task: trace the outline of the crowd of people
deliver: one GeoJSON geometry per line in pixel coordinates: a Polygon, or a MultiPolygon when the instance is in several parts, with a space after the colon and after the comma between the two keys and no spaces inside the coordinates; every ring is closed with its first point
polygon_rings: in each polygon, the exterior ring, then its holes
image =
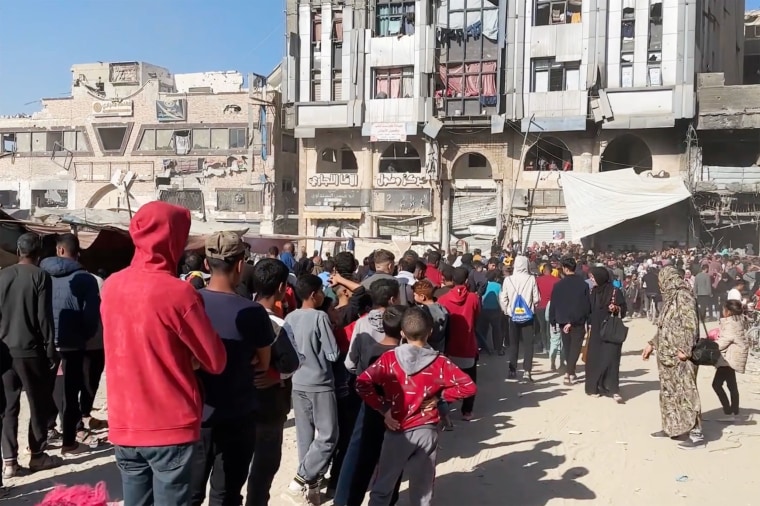
{"type": "Polygon", "coordinates": [[[297,504],[319,505],[325,496],[339,506],[396,504],[402,477],[409,480],[409,500],[414,505],[431,505],[439,434],[476,417],[477,373],[480,354],[506,355],[506,378],[533,383],[534,355],[545,353],[570,389],[579,382],[579,361],[584,360],[584,393],[625,403],[619,385],[622,341],[610,339],[607,327],[614,317],[622,321],[650,313],[658,329],[641,356],[646,360],[655,352],[661,381],[662,429],[651,436],[680,438],[681,449],[704,447],[695,365],[690,359],[703,318],[720,317],[718,329],[710,334],[722,352],[712,383],[727,416],[740,414],[736,374],[744,372],[747,356],[746,327],[760,268],[743,258],[679,250],[650,253],[593,253],[571,243],[516,245],[490,252],[405,252],[398,258],[388,250],[378,250],[359,262],[349,250],[324,258],[298,253],[291,242],[255,259],[246,243],[234,232],[208,235],[203,252],[184,252],[190,225],[189,211],[159,201],[141,206],[129,225],[136,251],[129,267],[108,276],[88,273],[78,261],[79,245],[75,235],[64,234],[57,239],[56,255],[43,259],[40,238],[27,233],[18,240],[19,264],[0,270],[0,334],[3,478],[19,474],[17,433],[20,392],[25,389],[30,406],[29,472],[60,466],[63,460],[45,451],[59,437],[63,456],[87,451],[95,432],[106,427],[122,478],[124,505],[202,505],[207,498],[212,505],[266,505],[275,493],[297,504]],[[284,427],[293,409],[299,463],[286,490],[272,491],[272,482],[281,465],[284,427]],[[92,417],[93,402],[104,366],[109,420],[92,417]]]}

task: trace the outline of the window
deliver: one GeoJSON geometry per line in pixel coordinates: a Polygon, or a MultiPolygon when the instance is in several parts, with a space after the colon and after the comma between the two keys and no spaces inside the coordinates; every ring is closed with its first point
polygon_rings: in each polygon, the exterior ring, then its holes
{"type": "Polygon", "coordinates": [[[381,37],[400,35],[410,35],[414,34],[415,19],[415,1],[404,1],[378,0],[376,7],[376,36],[381,37]]]}
{"type": "Polygon", "coordinates": [[[191,211],[204,212],[204,202],[202,190],[194,189],[189,190],[160,190],[158,200],[186,208],[191,211]]]}
{"type": "Polygon", "coordinates": [[[190,130],[180,130],[174,132],[172,141],[174,145],[175,154],[180,155],[187,155],[190,150],[190,130]]]}
{"type": "Polygon", "coordinates": [[[47,133],[46,138],[46,147],[45,151],[51,152],[56,150],[56,145],[63,146],[64,131],[52,131],[47,133]]]}
{"type": "Polygon", "coordinates": [[[312,13],[312,45],[316,46],[318,52],[320,45],[321,47],[322,28],[321,10],[318,10],[312,13]]]}
{"type": "Polygon", "coordinates": [[[321,101],[321,71],[317,70],[312,70],[311,93],[311,101],[321,101]]]}
{"type": "Polygon", "coordinates": [[[396,98],[409,98],[413,97],[414,71],[413,67],[405,67],[401,68],[375,69],[375,82],[373,98],[377,99],[396,98]]]}
{"type": "Polygon", "coordinates": [[[36,208],[43,207],[64,208],[68,207],[68,190],[41,190],[31,190],[32,206],[36,208]]]}
{"type": "Polygon", "coordinates": [[[211,149],[220,149],[225,150],[229,149],[229,145],[230,137],[228,129],[214,128],[216,129],[211,129],[211,149]]]}
{"type": "Polygon", "coordinates": [[[169,129],[162,129],[158,130],[155,130],[155,150],[172,150],[172,142],[174,131],[169,129]]]}
{"type": "Polygon", "coordinates": [[[626,88],[633,87],[633,67],[632,63],[621,63],[621,87],[626,88]]]}
{"type": "Polygon", "coordinates": [[[31,138],[32,140],[32,152],[39,153],[45,153],[47,146],[47,136],[46,132],[32,132],[31,138]]]}
{"type": "Polygon", "coordinates": [[[193,147],[195,149],[210,149],[211,144],[210,129],[193,129],[192,133],[193,147]]]}
{"type": "Polygon", "coordinates": [[[546,137],[538,140],[529,150],[525,157],[524,166],[524,171],[572,171],[572,155],[568,148],[560,139],[553,137],[546,137]]]}
{"type": "Polygon", "coordinates": [[[342,71],[337,69],[332,69],[332,82],[331,97],[333,101],[339,101],[343,100],[342,93],[342,71]]]}
{"type": "Polygon", "coordinates": [[[333,16],[331,38],[337,45],[343,41],[343,27],[342,12],[337,11],[333,11],[332,16],[333,16]]]}
{"type": "Polygon", "coordinates": [[[16,140],[16,149],[17,153],[27,153],[31,152],[31,137],[32,137],[30,132],[20,132],[15,134],[16,140]]]}
{"type": "Polygon", "coordinates": [[[662,4],[661,0],[655,0],[650,4],[649,29],[649,34],[648,47],[649,51],[660,51],[662,48],[662,4]]]}
{"type": "Polygon", "coordinates": [[[296,140],[293,135],[285,134],[281,134],[281,151],[288,153],[297,153],[297,144],[296,140]]]}
{"type": "Polygon", "coordinates": [[[534,11],[534,26],[539,26],[560,24],[573,23],[581,23],[581,14],[582,0],[536,0],[534,11]]]}
{"type": "Polygon", "coordinates": [[[333,163],[337,163],[338,158],[338,154],[336,150],[332,148],[325,148],[321,153],[320,157],[323,162],[333,163]]]}
{"type": "Polygon", "coordinates": [[[409,142],[403,143],[392,143],[382,154],[380,160],[379,172],[384,173],[421,173],[421,161],[417,151],[409,142]]]}
{"type": "Polygon", "coordinates": [[[557,62],[553,60],[534,60],[533,65],[533,92],[570,91],[580,90],[580,66],[579,62],[557,62]]]}
{"type": "Polygon", "coordinates": [[[89,151],[89,146],[87,145],[84,132],[78,131],[64,131],[63,134],[63,141],[62,146],[66,149],[73,152],[82,151],[89,151]]]}
{"type": "Polygon", "coordinates": [[[250,212],[259,213],[263,211],[263,193],[261,190],[231,189],[223,189],[217,188],[217,211],[228,212],[250,212]]]}
{"type": "Polygon", "coordinates": [[[125,140],[127,130],[127,126],[107,127],[97,127],[96,125],[95,130],[100,139],[101,147],[104,152],[114,151],[120,151],[125,140]]]}
{"type": "Polygon", "coordinates": [[[348,148],[342,148],[341,151],[341,171],[352,172],[357,172],[358,170],[357,160],[352,150],[348,148]]]}
{"type": "Polygon", "coordinates": [[[0,207],[5,208],[19,208],[18,192],[11,190],[4,190],[0,192],[0,207]]]}
{"type": "Polygon", "coordinates": [[[405,236],[410,236],[412,237],[420,235],[419,224],[418,220],[414,220],[401,223],[398,220],[377,218],[378,230],[378,238],[391,239],[392,237],[405,236]]]}
{"type": "Polygon", "coordinates": [[[229,131],[229,149],[245,149],[247,146],[247,137],[245,128],[230,128],[229,131]]]}
{"type": "Polygon", "coordinates": [[[2,135],[2,142],[0,142],[0,146],[1,152],[6,153],[12,153],[17,152],[17,148],[16,133],[6,133],[2,135]]]}

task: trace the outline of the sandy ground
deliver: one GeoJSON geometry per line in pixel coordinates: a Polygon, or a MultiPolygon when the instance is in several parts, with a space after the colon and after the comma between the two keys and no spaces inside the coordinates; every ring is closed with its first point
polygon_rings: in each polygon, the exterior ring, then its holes
{"type": "MultiPolygon", "coordinates": [[[[456,422],[459,413],[454,413],[456,429],[441,436],[434,503],[441,506],[482,505],[559,505],[585,502],[596,505],[716,505],[730,497],[732,506],[759,505],[757,460],[760,448],[760,431],[755,420],[760,419],[760,376],[744,375],[739,376],[742,410],[748,419],[732,425],[716,421],[723,416],[711,387],[713,368],[702,368],[699,378],[708,448],[686,452],[677,448],[675,442],[650,439],[649,433],[660,429],[656,363],[641,361],[640,351],[654,330],[647,321],[638,320],[630,324],[632,334],[624,346],[621,374],[622,392],[628,403],[617,406],[611,399],[586,397],[581,386],[563,387],[560,375],[550,373],[546,357],[538,357],[534,367],[535,385],[507,382],[505,357],[484,357],[479,368],[479,390],[473,423],[456,422]]],[[[106,482],[112,499],[121,499],[120,479],[110,448],[72,458],[60,469],[11,480],[12,494],[0,504],[35,504],[55,484],[106,482]]],[[[279,495],[297,468],[294,430],[290,419],[287,426],[283,462],[273,488],[272,506],[291,504],[279,495]]],[[[406,504],[407,497],[403,493],[400,504],[406,504]]]]}

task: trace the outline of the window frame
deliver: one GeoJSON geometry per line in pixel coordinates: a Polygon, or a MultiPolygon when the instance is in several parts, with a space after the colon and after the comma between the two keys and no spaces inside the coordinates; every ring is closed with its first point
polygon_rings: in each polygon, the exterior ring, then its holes
{"type": "Polygon", "coordinates": [[[380,100],[406,98],[414,98],[414,66],[403,66],[401,67],[378,67],[372,68],[372,100],[380,100]],[[390,95],[384,98],[377,96],[378,92],[378,84],[380,80],[387,80],[389,93],[391,88],[391,83],[395,80],[399,80],[399,87],[400,97],[391,97],[390,95]],[[404,85],[405,79],[411,79],[411,83],[412,88],[409,92],[408,97],[404,92],[404,85]]]}
{"type": "Polygon", "coordinates": [[[142,156],[168,155],[181,156],[228,155],[243,155],[248,153],[248,125],[244,123],[192,123],[167,125],[166,123],[148,124],[142,125],[134,142],[131,149],[132,154],[142,156]],[[177,155],[175,138],[176,132],[190,131],[190,149],[186,155],[177,155]],[[241,148],[230,148],[231,131],[244,128],[246,146],[241,148]],[[208,131],[209,148],[199,148],[194,146],[199,131],[208,131]],[[159,131],[166,133],[165,146],[158,147],[159,131]],[[153,144],[141,149],[144,140],[147,135],[153,135],[153,144]],[[226,147],[213,148],[215,135],[219,140],[223,137],[225,141],[221,145],[226,147]]]}
{"type": "Polygon", "coordinates": [[[123,156],[130,139],[134,122],[129,122],[127,123],[97,123],[92,125],[99,148],[99,149],[103,156],[123,156]],[[105,149],[100,131],[102,129],[106,129],[109,128],[125,128],[125,132],[120,147],[117,149],[105,149]]]}
{"type": "Polygon", "coordinates": [[[424,166],[422,157],[416,147],[411,142],[405,141],[407,142],[393,142],[386,146],[381,152],[378,161],[378,174],[422,174],[424,166]],[[383,169],[384,162],[390,160],[411,160],[416,161],[419,165],[419,170],[409,171],[391,171],[383,169]],[[416,155],[402,156],[398,156],[396,149],[399,145],[404,146],[410,146],[416,155]],[[392,156],[386,156],[386,154],[392,147],[394,150],[392,156]]]}
{"type": "Polygon", "coordinates": [[[580,75],[577,89],[568,89],[568,71],[576,71],[580,72],[580,62],[576,61],[566,62],[558,62],[553,58],[536,58],[531,61],[532,72],[531,70],[531,93],[544,93],[555,92],[578,91],[580,87],[580,75]],[[537,90],[537,72],[547,72],[546,84],[547,90],[537,90]],[[561,72],[561,77],[562,83],[560,89],[552,89],[552,73],[561,72]]]}
{"type": "Polygon", "coordinates": [[[87,134],[83,126],[75,128],[53,128],[49,129],[39,128],[0,129],[0,153],[5,154],[13,153],[13,156],[35,156],[39,157],[50,156],[54,153],[65,149],[70,153],[83,155],[92,153],[87,134]],[[35,150],[32,141],[35,136],[39,139],[44,139],[44,144],[41,140],[39,144],[45,148],[35,150]],[[66,139],[74,137],[74,149],[67,145],[66,139]],[[12,143],[14,147],[6,146],[6,143],[12,143]],[[54,139],[48,134],[55,134],[54,139]]]}
{"type": "Polygon", "coordinates": [[[411,0],[377,0],[375,4],[374,19],[375,17],[375,25],[373,28],[373,37],[388,37],[406,35],[404,21],[404,16],[411,13],[416,17],[415,1],[411,0]],[[391,20],[399,20],[399,27],[397,32],[390,32],[390,24],[391,20]],[[383,21],[387,21],[388,30],[383,30],[382,25],[383,21]],[[380,13],[383,8],[389,9],[389,12],[380,13]],[[398,12],[394,12],[394,8],[398,8],[398,12]]]}

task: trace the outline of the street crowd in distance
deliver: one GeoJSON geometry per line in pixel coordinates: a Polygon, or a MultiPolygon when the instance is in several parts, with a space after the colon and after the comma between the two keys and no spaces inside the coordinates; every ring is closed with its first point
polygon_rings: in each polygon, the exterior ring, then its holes
{"type": "MultiPolygon", "coordinates": [[[[697,365],[715,366],[713,387],[728,418],[741,415],[736,373],[744,373],[751,343],[746,332],[760,285],[760,265],[744,253],[673,249],[657,252],[593,252],[572,243],[513,245],[488,252],[406,251],[399,256],[381,248],[359,262],[351,251],[309,256],[291,243],[259,256],[233,231],[208,235],[203,252],[185,252],[191,217],[186,209],[155,201],[136,211],[129,228],[136,251],[130,265],[115,273],[90,273],[78,262],[79,244],[75,234],[58,236],[55,255],[42,259],[42,240],[31,232],[18,238],[18,264],[0,270],[0,341],[3,480],[67,464],[65,458],[87,452],[108,440],[113,446],[125,505],[267,505],[275,496],[292,504],[354,506],[396,505],[402,480],[407,480],[409,504],[432,505],[438,443],[442,431],[467,430],[467,422],[477,418],[478,361],[482,354],[505,356],[508,380],[531,382],[535,354],[546,354],[565,385],[615,404],[625,404],[619,385],[621,352],[630,318],[649,318],[657,327],[641,358],[655,357],[659,369],[661,421],[651,437],[674,440],[681,450],[705,448],[696,378],[697,365]],[[298,465],[288,486],[278,491],[271,486],[281,464],[284,427],[292,410],[296,430],[298,465]],[[21,391],[26,392],[31,414],[27,467],[19,466],[18,422],[21,391]],[[93,417],[93,402],[105,367],[107,421],[93,417]],[[715,331],[700,333],[705,320],[720,320],[715,331]]],[[[109,504],[104,485],[54,489],[40,504],[109,504]]]]}

